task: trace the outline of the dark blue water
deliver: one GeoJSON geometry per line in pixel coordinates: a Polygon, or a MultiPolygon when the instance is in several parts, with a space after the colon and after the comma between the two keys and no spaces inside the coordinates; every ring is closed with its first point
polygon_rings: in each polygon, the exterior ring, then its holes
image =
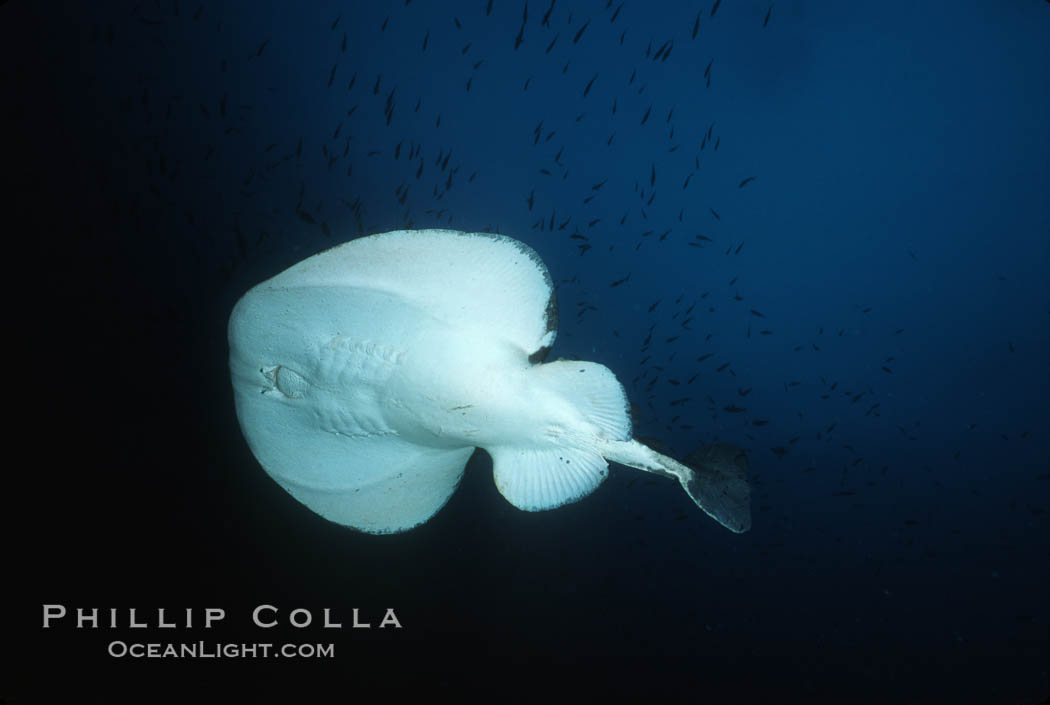
{"type": "Polygon", "coordinates": [[[692,703],[711,698],[850,703],[1036,703],[1050,692],[1049,376],[1050,318],[1050,5],[1045,2],[596,2],[433,2],[265,4],[144,0],[133,3],[6,3],[0,9],[7,207],[9,395],[11,450],[28,445],[30,460],[8,460],[8,561],[0,694],[29,703],[71,691],[139,700],[208,678],[248,685],[332,688],[343,698],[477,692],[494,701],[526,696],[692,703]],[[716,439],[745,447],[751,461],[753,529],[735,536],[704,516],[672,482],[619,466],[592,496],[548,513],[520,513],[497,493],[487,455],[474,455],[458,493],[428,524],[406,534],[372,538],[329,523],[293,501],[256,464],[237,427],[228,375],[225,325],[233,304],[248,288],[313,253],[364,234],[427,227],[506,233],[537,249],[558,285],[561,325],[553,356],[600,361],[618,374],[636,408],[635,430],[680,458],[716,439]],[[106,655],[112,640],[335,643],[334,659],[131,659],[106,655]],[[43,604],[151,613],[222,606],[228,617],[218,628],[76,629],[72,619],[43,630],[43,604]],[[258,629],[249,619],[256,604],[334,612],[347,627],[354,607],[374,626],[393,607],[402,629],[258,629]]]}

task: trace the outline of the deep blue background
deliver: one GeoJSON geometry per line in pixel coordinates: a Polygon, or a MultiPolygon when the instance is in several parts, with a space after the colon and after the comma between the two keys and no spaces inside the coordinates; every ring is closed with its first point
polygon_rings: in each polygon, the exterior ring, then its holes
{"type": "Polygon", "coordinates": [[[696,2],[576,2],[533,0],[507,0],[456,2],[209,3],[145,0],[134,3],[6,3],[0,10],[4,152],[8,309],[10,447],[29,447],[31,460],[9,461],[7,546],[14,597],[5,601],[3,692],[30,702],[60,690],[146,697],[207,677],[247,684],[335,687],[342,696],[480,691],[495,701],[536,690],[549,699],[610,694],[661,702],[732,696],[737,701],[1032,703],[1050,692],[1050,530],[1050,373],[1050,3],[1030,1],[856,3],[810,0],[696,2]],[[716,438],[746,447],[752,463],[754,529],[738,537],[705,518],[676,485],[618,466],[595,494],[554,512],[522,514],[495,491],[488,457],[476,454],[453,500],[424,527],[396,537],[367,537],[325,522],[283,494],[254,461],[237,428],[226,367],[225,321],[236,299],[253,285],[316,251],[364,234],[408,227],[498,231],[526,241],[544,257],[558,286],[562,328],[552,356],[598,360],[616,371],[637,408],[636,430],[680,457],[716,438]],[[113,633],[39,628],[41,603],[91,607],[226,606],[226,630],[177,633],[176,639],[274,640],[245,623],[254,604],[399,613],[403,631],[285,634],[296,641],[337,642],[335,662],[127,662],[103,655],[113,633]]]}

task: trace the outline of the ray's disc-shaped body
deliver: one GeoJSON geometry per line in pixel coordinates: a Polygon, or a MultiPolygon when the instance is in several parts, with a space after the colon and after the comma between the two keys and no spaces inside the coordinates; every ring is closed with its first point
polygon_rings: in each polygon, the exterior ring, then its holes
{"type": "Polygon", "coordinates": [[[553,508],[587,495],[605,479],[608,459],[679,478],[688,491],[691,470],[632,441],[626,394],[610,370],[596,363],[568,361],[542,363],[556,336],[557,316],[552,282],[544,264],[530,247],[508,237],[443,230],[388,232],[354,240],[309,258],[250,290],[236,305],[229,322],[230,362],[238,419],[249,446],[264,469],[300,502],[332,521],[372,533],[402,532],[424,522],[443,506],[460,481],[466,463],[476,446],[490,452],[497,488],[514,506],[531,511],[553,508]]]}

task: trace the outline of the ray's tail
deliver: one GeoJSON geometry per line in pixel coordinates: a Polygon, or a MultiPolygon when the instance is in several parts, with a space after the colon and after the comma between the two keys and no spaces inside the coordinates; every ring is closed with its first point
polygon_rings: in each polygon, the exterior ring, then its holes
{"type": "Polygon", "coordinates": [[[668,477],[677,478],[691,499],[707,514],[728,529],[736,533],[744,533],[751,528],[750,501],[750,489],[747,478],[748,462],[743,450],[729,443],[718,443],[698,449],[687,458],[688,465],[679,462],[652,449],[636,440],[624,441],[608,441],[601,453],[607,460],[668,477]]]}

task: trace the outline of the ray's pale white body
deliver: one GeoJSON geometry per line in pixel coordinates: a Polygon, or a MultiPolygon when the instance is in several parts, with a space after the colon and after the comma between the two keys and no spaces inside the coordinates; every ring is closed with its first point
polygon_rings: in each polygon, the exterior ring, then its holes
{"type": "Polygon", "coordinates": [[[552,282],[538,255],[522,243],[502,236],[429,230],[392,232],[358,239],[311,257],[249,291],[236,305],[229,322],[230,361],[238,418],[253,453],[267,472],[297,499],[332,521],[373,533],[401,532],[425,521],[443,505],[455,489],[475,446],[490,452],[497,488],[514,506],[531,511],[548,509],[579,499],[594,490],[607,475],[606,458],[679,479],[688,491],[692,470],[632,440],[626,393],[611,371],[596,363],[570,361],[540,362],[554,341],[557,322],[552,282]]]}

